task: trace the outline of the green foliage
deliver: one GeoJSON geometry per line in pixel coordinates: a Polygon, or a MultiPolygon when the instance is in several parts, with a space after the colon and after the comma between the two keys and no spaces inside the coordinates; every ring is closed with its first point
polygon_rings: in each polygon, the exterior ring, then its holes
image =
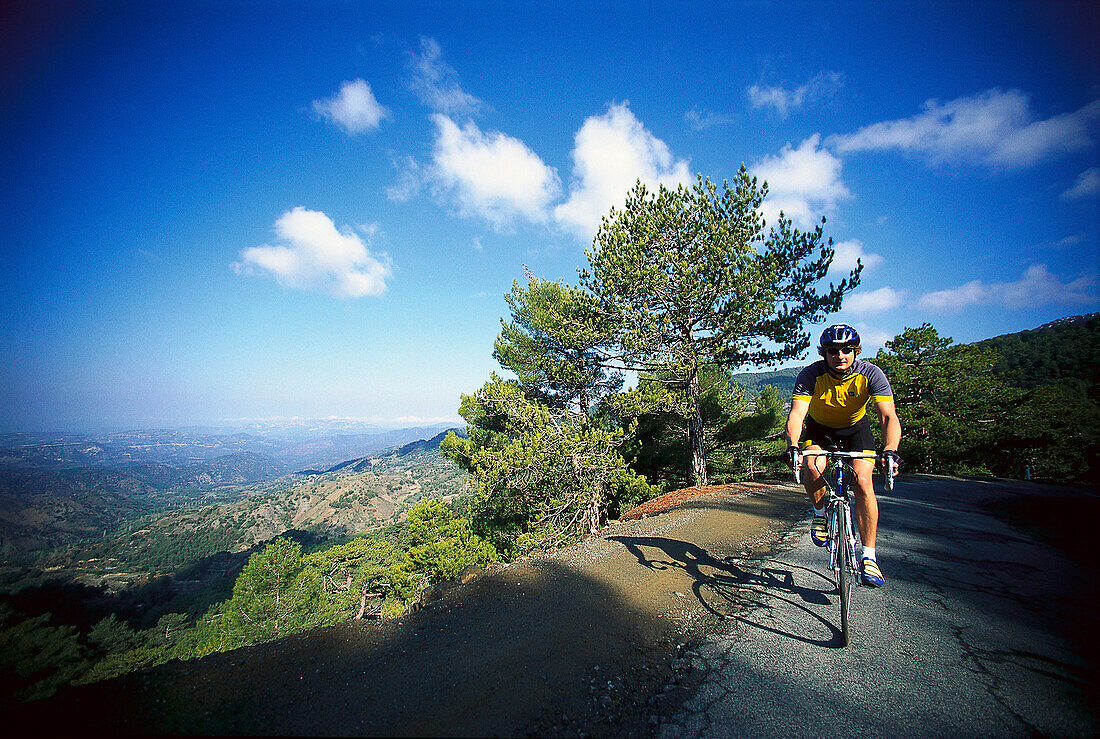
{"type": "Polygon", "coordinates": [[[321,594],[317,607],[322,621],[327,624],[338,623],[353,617],[360,618],[377,614],[387,600],[404,600],[414,595],[407,558],[403,552],[387,541],[365,538],[357,538],[346,544],[332,547],[307,555],[303,560],[303,578],[318,582],[321,594]]]}
{"type": "Polygon", "coordinates": [[[808,234],[793,229],[790,220],[782,217],[768,232],[759,210],[767,191],[741,167],[732,189],[726,182],[721,189],[700,177],[695,187],[663,188],[653,195],[640,183],[629,193],[623,210],[612,210],[601,226],[589,255],[590,269],[581,272],[581,285],[592,294],[603,324],[614,329],[608,345],[611,356],[624,368],[651,374],[688,399],[685,418],[689,442],[689,477],[695,485],[707,483],[705,438],[700,375],[706,365],[772,364],[798,356],[810,345],[803,323],[818,321],[840,307],[843,296],[858,284],[861,266],[824,294],[813,288],[826,274],[833,258],[832,241],[824,242],[821,225],[808,234]]]}
{"type": "Polygon", "coordinates": [[[460,412],[469,424],[466,440],[450,433],[441,445],[441,450],[476,477],[479,497],[474,521],[479,532],[488,536],[497,548],[511,555],[536,549],[556,547],[596,531],[606,516],[608,501],[614,495],[649,486],[629,469],[617,449],[623,435],[621,431],[603,429],[588,416],[556,410],[527,396],[519,382],[502,380],[494,374],[488,383],[473,396],[463,395],[460,412]]]}
{"type": "MultiPolygon", "coordinates": [[[[733,383],[729,369],[718,366],[707,366],[700,373],[699,409],[703,424],[708,478],[717,483],[750,478],[763,470],[761,444],[778,429],[782,419],[782,406],[775,387],[766,386],[752,405],[746,400],[743,386],[733,383]]],[[[681,462],[689,452],[688,426],[685,417],[690,401],[685,393],[673,391],[669,385],[650,375],[642,375],[636,391],[609,400],[609,404],[635,422],[624,453],[631,461],[632,468],[666,490],[684,487],[691,482],[681,462]]]]}
{"type": "Polygon", "coordinates": [[[449,507],[440,500],[421,500],[409,511],[410,537],[411,546],[408,551],[410,567],[414,572],[423,574],[429,584],[455,578],[465,567],[472,565],[485,565],[499,560],[499,555],[493,545],[475,534],[469,521],[455,516],[449,507]]]}
{"type": "Polygon", "coordinates": [[[514,372],[531,399],[540,401],[556,409],[571,407],[579,413],[587,415],[598,399],[622,388],[622,373],[610,372],[604,367],[600,350],[610,332],[598,314],[592,296],[580,289],[531,277],[526,290],[515,283],[510,294],[504,296],[512,312],[512,322],[502,322],[502,330],[495,344],[494,356],[502,366],[514,372]]]}
{"type": "Polygon", "coordinates": [[[318,626],[322,622],[315,605],[320,598],[320,583],[314,578],[304,577],[300,545],[285,539],[277,539],[260,552],[253,554],[234,585],[232,597],[207,617],[211,627],[206,643],[207,651],[219,651],[270,640],[318,626]]]}
{"type": "Polygon", "coordinates": [[[1100,313],[1063,319],[1036,329],[997,337],[978,342],[976,346],[993,348],[1001,356],[993,369],[1005,376],[1012,385],[1029,391],[1045,384],[1058,384],[1072,393],[1087,395],[1100,385],[1100,313]]]}
{"type": "Polygon", "coordinates": [[[903,430],[903,437],[899,451],[909,470],[917,472],[952,473],[974,464],[976,449],[986,441],[1002,413],[1002,404],[1008,391],[1001,377],[991,371],[999,356],[993,350],[964,345],[954,345],[949,337],[941,337],[931,325],[926,323],[916,329],[908,328],[885,345],[873,360],[889,377],[903,430]]]}
{"type": "Polygon", "coordinates": [[[1020,478],[1025,476],[1025,464],[1032,479],[1065,482],[1082,482],[1097,486],[1100,472],[1100,405],[1097,387],[1093,386],[1091,395],[1081,396],[1070,388],[1050,384],[1014,393],[995,441],[984,448],[988,468],[996,475],[1020,478]]]}
{"type": "Polygon", "coordinates": [[[88,636],[88,641],[103,652],[119,652],[124,651],[134,646],[138,637],[130,625],[118,619],[116,615],[112,613],[100,621],[93,627],[88,636]]]}
{"type": "MultiPolygon", "coordinates": [[[[918,472],[984,474],[1021,478],[1029,467],[1031,477],[1064,482],[1089,480],[1100,467],[1100,412],[1095,371],[1082,373],[1077,379],[1090,381],[1084,394],[1077,393],[1078,384],[1040,384],[1032,377],[1027,390],[1010,385],[1016,374],[1005,375],[996,368],[1024,364],[1017,359],[1006,362],[989,341],[971,345],[956,345],[940,335],[930,324],[908,329],[887,344],[874,360],[889,376],[903,430],[900,452],[909,470],[918,472]]],[[[1035,367],[1059,363],[1059,343],[1036,342],[1050,353],[1044,360],[1030,362],[1035,367]]],[[[999,344],[1012,349],[1012,341],[999,344]]],[[[1080,351],[1070,345],[1070,353],[1080,351]]]]}
{"type": "Polygon", "coordinates": [[[0,693],[5,699],[24,702],[50,696],[59,687],[86,671],[91,663],[89,650],[80,642],[76,629],[69,625],[51,625],[52,615],[48,613],[21,621],[11,607],[5,604],[0,606],[0,677],[0,693]]]}

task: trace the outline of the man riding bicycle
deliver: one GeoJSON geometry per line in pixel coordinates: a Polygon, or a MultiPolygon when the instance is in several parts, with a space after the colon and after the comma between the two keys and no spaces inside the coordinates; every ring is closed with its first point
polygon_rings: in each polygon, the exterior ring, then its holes
{"type": "MultiPolygon", "coordinates": [[[[900,461],[897,452],[902,432],[889,382],[880,368],[857,358],[861,351],[859,333],[846,323],[827,327],[821,335],[818,350],[823,359],[804,368],[797,377],[786,432],[789,444],[787,455],[792,468],[800,442],[804,452],[833,448],[841,451],[874,452],[874,437],[866,411],[867,401],[874,401],[884,440],[884,455],[893,458],[895,475],[900,461]]],[[[878,506],[872,483],[873,459],[853,459],[856,521],[863,544],[862,563],[862,582],[875,587],[885,584],[876,556],[878,506]]],[[[824,460],[820,457],[806,457],[801,479],[814,508],[811,537],[817,547],[827,544],[825,500],[824,460]]]]}

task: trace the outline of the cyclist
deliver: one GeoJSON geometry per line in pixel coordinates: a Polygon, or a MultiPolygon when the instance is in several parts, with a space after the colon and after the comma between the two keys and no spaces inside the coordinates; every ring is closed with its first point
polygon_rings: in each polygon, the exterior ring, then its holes
{"type": "MultiPolygon", "coordinates": [[[[800,444],[803,450],[819,450],[832,447],[840,451],[858,451],[874,453],[874,438],[866,410],[869,401],[874,401],[884,440],[884,454],[893,458],[895,474],[900,461],[897,452],[902,432],[889,382],[880,368],[858,358],[861,351],[859,333],[848,324],[836,324],[825,329],[821,335],[818,350],[823,359],[804,368],[797,377],[786,427],[788,442],[788,463],[793,467],[794,455],[800,444]]],[[[876,545],[878,506],[872,483],[873,459],[853,459],[852,464],[856,477],[854,488],[856,520],[863,546],[861,561],[863,583],[875,587],[886,583],[877,562],[876,545]]],[[[818,547],[826,545],[824,458],[806,457],[801,478],[814,508],[811,538],[818,547]]]]}

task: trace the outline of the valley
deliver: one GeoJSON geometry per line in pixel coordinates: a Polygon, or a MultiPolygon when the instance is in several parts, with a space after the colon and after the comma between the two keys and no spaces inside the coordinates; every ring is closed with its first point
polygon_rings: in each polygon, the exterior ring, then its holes
{"type": "Polygon", "coordinates": [[[367,456],[333,462],[332,451],[349,447],[347,439],[306,441],[314,450],[312,461],[318,468],[292,472],[251,450],[181,467],[144,465],[134,467],[46,470],[8,467],[0,471],[0,532],[5,557],[0,570],[0,587],[10,591],[51,580],[119,591],[180,570],[220,552],[238,554],[288,532],[311,541],[327,542],[393,525],[414,502],[428,496],[452,500],[470,490],[464,473],[438,453],[439,429],[408,429],[358,447],[377,447],[377,443],[435,432],[435,436],[373,451],[367,456]],[[197,475],[199,468],[220,470],[220,474],[197,475]],[[241,460],[255,462],[247,466],[233,464],[241,460]]]}

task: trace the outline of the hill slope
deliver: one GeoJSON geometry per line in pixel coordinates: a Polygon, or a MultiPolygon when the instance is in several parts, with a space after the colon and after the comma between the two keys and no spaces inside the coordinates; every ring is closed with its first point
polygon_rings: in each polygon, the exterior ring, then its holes
{"type": "Polygon", "coordinates": [[[119,569],[153,574],[171,572],[217,552],[241,552],[290,531],[305,532],[318,540],[329,540],[383,528],[402,519],[407,510],[425,496],[449,500],[472,491],[464,472],[439,452],[441,436],[418,441],[376,455],[341,463],[322,473],[292,475],[240,491],[235,501],[150,516],[124,525],[123,529],[98,541],[83,543],[52,554],[41,563],[42,569],[60,567],[58,577],[78,577],[87,584],[99,584],[119,569]]]}
{"type": "Polygon", "coordinates": [[[1100,314],[1096,313],[1060,319],[1034,329],[975,342],[977,346],[993,348],[1001,354],[1001,361],[996,365],[997,370],[1010,375],[1011,381],[1019,387],[1030,389],[1046,383],[1062,384],[1080,393],[1086,393],[1100,385],[1100,314]]]}
{"type": "Polygon", "coordinates": [[[804,513],[801,493],[788,488],[739,487],[697,498],[696,503],[657,517],[620,524],[575,547],[501,567],[398,620],[381,622],[354,621],[195,661],[168,663],[147,672],[78,688],[65,688],[58,696],[27,707],[15,720],[48,734],[79,725],[84,733],[281,734],[316,735],[479,736],[571,735],[642,736],[651,733],[650,716],[678,700],[673,680],[681,646],[721,618],[689,594],[699,583],[699,567],[724,569],[732,559],[768,545],[804,513]],[[677,566],[652,567],[647,555],[675,562],[677,566]],[[648,701],[660,694],[662,705],[648,701]]]}
{"type": "MultiPolygon", "coordinates": [[[[1094,313],[1063,318],[1032,329],[974,342],[974,346],[995,348],[1002,356],[996,367],[996,371],[1009,375],[1011,382],[1018,387],[1029,389],[1048,383],[1063,384],[1078,392],[1087,392],[1100,385],[1100,314],[1094,313]]],[[[738,373],[733,376],[734,381],[745,386],[748,397],[755,397],[765,385],[773,385],[779,390],[781,398],[788,398],[801,367],[771,371],[738,373]]],[[[817,360],[811,356],[806,363],[817,360]]]]}

